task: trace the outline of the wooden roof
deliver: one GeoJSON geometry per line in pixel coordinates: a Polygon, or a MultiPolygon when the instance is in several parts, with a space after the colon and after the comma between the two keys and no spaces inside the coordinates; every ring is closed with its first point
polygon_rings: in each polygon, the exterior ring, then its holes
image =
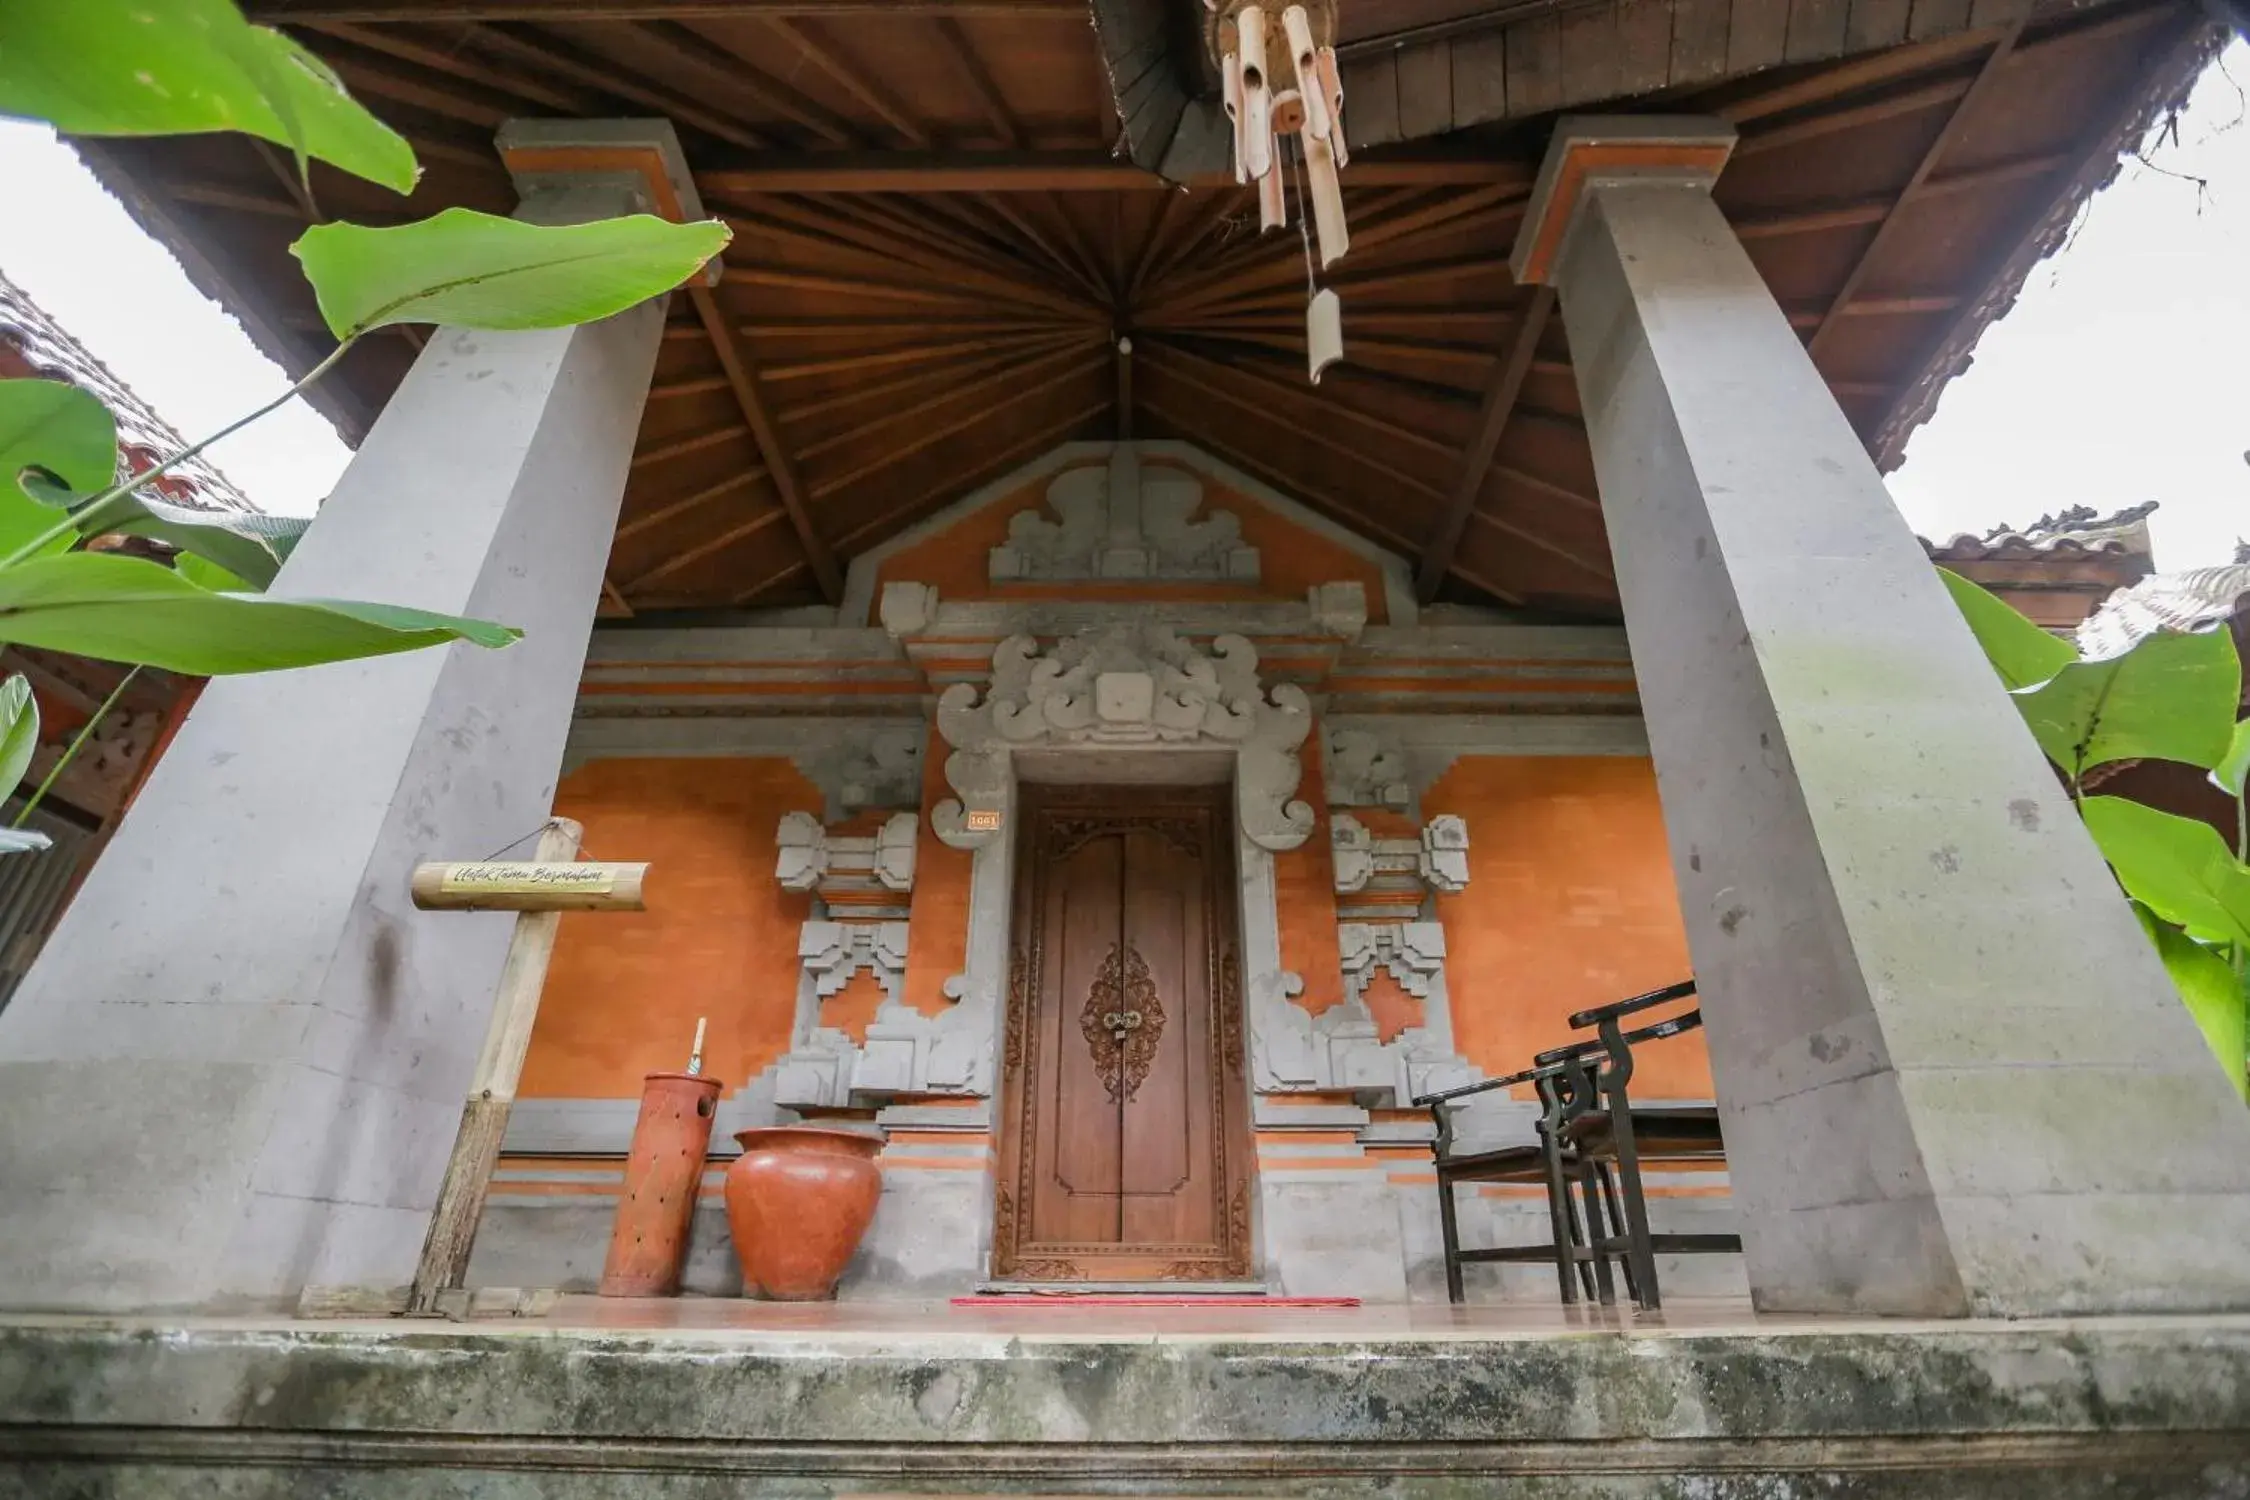
{"type": "MultiPolygon", "coordinates": [[[[279,153],[233,136],[88,146],[95,168],[276,357],[302,370],[330,345],[285,247],[316,213],[381,223],[459,203],[505,213],[513,196],[489,140],[508,116],[664,114],[677,126],[706,204],[737,230],[716,293],[676,297],[609,571],[609,613],[775,606],[819,601],[847,559],[1061,440],[1118,435],[1185,438],[1421,564],[1434,592],[1581,618],[1615,618],[1617,601],[1561,322],[1507,276],[1506,257],[1556,106],[1722,114],[1744,133],[1717,195],[1877,457],[1890,463],[1952,369],[2141,128],[2182,94],[2219,35],[2195,0],[2135,0],[2010,15],[2006,0],[1616,0],[1564,10],[1476,0],[1341,0],[1356,39],[1345,119],[1363,146],[1345,173],[1354,247],[1339,269],[1349,359],[1314,389],[1303,375],[1304,264],[1295,233],[1259,239],[1247,193],[1192,173],[1184,191],[1134,162],[1154,148],[1125,134],[1111,90],[1119,21],[1098,32],[1080,0],[264,0],[251,13],[288,23],[418,147],[428,173],[411,202],[319,169],[308,202],[279,153]]],[[[411,333],[371,340],[333,376],[326,399],[349,433],[365,429],[420,345],[411,333]]],[[[1188,11],[1163,51],[1191,110],[1194,0],[1160,0],[1188,11]]],[[[1128,116],[1148,88],[1124,84],[1128,116]]]]}

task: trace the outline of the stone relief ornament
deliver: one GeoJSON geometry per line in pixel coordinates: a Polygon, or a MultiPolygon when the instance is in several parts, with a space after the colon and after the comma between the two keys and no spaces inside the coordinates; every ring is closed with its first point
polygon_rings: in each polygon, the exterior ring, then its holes
{"type": "Polygon", "coordinates": [[[1032,636],[1013,636],[996,648],[989,689],[958,682],[941,694],[936,715],[940,734],[953,749],[944,771],[957,796],[933,809],[932,824],[939,837],[954,847],[975,848],[997,833],[1010,782],[1007,753],[1022,749],[1190,747],[1229,748],[1237,754],[1237,813],[1244,833],[1262,848],[1279,851],[1300,846],[1316,820],[1311,805],[1295,795],[1302,775],[1298,753],[1312,726],[1311,704],[1303,690],[1291,684],[1261,685],[1256,649],[1241,635],[1218,635],[1206,652],[1159,624],[1118,624],[1063,640],[1044,652],[1032,636]]]}
{"type": "Polygon", "coordinates": [[[1372,732],[1356,729],[1329,729],[1324,740],[1327,799],[1331,807],[1380,807],[1401,811],[1408,810],[1413,800],[1411,776],[1405,756],[1372,732]]]}
{"type": "Polygon", "coordinates": [[[1196,519],[1203,506],[1203,484],[1190,474],[1172,469],[1143,470],[1136,462],[1112,462],[1109,466],[1075,468],[1056,477],[1047,488],[1044,504],[1019,511],[1010,521],[1007,542],[989,553],[989,579],[995,583],[1026,579],[1059,580],[1128,579],[1258,581],[1260,554],[1242,541],[1238,519],[1230,512],[1215,509],[1196,519]]]}
{"type": "Polygon", "coordinates": [[[809,813],[793,812],[784,815],[777,828],[777,880],[788,891],[817,891],[825,900],[858,903],[875,893],[906,894],[913,888],[918,823],[913,813],[896,813],[871,835],[838,835],[809,813]]]}

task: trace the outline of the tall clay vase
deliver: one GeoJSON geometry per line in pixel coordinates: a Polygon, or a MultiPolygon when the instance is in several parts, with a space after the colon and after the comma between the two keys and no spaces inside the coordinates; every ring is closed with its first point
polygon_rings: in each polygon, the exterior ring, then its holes
{"type": "Polygon", "coordinates": [[[811,1126],[783,1126],[735,1132],[743,1151],[725,1176],[724,1195],[732,1241],[743,1272],[745,1294],[775,1301],[832,1300],[838,1281],[873,1219],[881,1189],[881,1172],[874,1159],[884,1143],[877,1135],[811,1126]]]}

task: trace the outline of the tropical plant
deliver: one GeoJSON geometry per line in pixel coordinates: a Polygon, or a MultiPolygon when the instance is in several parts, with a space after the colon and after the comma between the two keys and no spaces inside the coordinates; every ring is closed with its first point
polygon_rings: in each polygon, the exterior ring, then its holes
{"type": "MultiPolygon", "coordinates": [[[[715,220],[682,225],[644,214],[573,226],[536,226],[458,208],[391,229],[332,222],[309,229],[292,247],[339,347],[280,397],[214,434],[120,478],[115,422],[98,398],[63,381],[0,380],[0,641],[203,676],[279,669],[463,642],[501,648],[521,634],[507,626],[395,606],[266,595],[304,524],[275,517],[202,514],[143,493],[149,483],[312,386],[365,334],[396,323],[440,323],[494,330],[560,327],[606,317],[676,287],[725,245],[730,231],[715,220]],[[171,565],[147,557],[82,551],[84,542],[111,534],[155,538],[176,552],[171,565]]],[[[405,194],[420,174],[410,144],[350,98],[335,74],[289,36],[245,21],[232,0],[6,0],[0,7],[0,115],[48,122],[64,134],[101,137],[241,131],[289,149],[308,193],[312,159],[405,194]]],[[[37,706],[19,675],[0,685],[0,793],[18,785],[38,737],[37,706]]],[[[37,847],[37,836],[18,835],[0,847],[37,847]]]]}
{"type": "Polygon", "coordinates": [[[2241,664],[2228,630],[2153,631],[2119,654],[2091,660],[1969,580],[1940,569],[1945,583],[2045,754],[2054,763],[2213,1053],[2239,1092],[2250,1098],[2245,1056],[2250,1053],[2250,806],[2244,787],[2250,768],[2250,720],[2236,721],[2242,690],[2241,664]],[[2199,767],[2236,803],[2232,846],[2211,825],[2093,789],[2103,768],[2148,758],[2199,767]]]}

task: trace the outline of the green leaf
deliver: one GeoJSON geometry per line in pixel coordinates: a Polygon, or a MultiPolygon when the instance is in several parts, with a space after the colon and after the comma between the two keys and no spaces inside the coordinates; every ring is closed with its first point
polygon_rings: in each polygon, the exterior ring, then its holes
{"type": "Polygon", "coordinates": [[[2165,920],[2186,928],[2193,937],[2214,942],[2250,945],[2250,869],[2235,859],[2217,833],[2206,823],[2168,814],[2121,797],[2097,796],[2085,799],[2082,809],[2087,826],[2129,894],[2165,920]]]}
{"type": "Polygon", "coordinates": [[[339,340],[396,323],[435,323],[498,331],[559,327],[599,320],[670,290],[695,272],[727,243],[732,232],[717,220],[680,224],[643,214],[568,226],[537,225],[452,207],[430,219],[386,229],[335,222],[311,228],[291,247],[315,288],[323,316],[339,340]]]}
{"type": "MultiPolygon", "coordinates": [[[[73,384],[43,379],[0,380],[0,557],[11,554],[63,519],[51,500],[59,492],[100,490],[113,483],[117,455],[114,418],[101,401],[73,384]]],[[[67,532],[43,550],[58,551],[71,545],[67,532]]]]}
{"type": "Polygon", "coordinates": [[[486,647],[506,646],[522,633],[509,627],[389,605],[207,591],[160,563],[112,554],[77,553],[29,561],[0,572],[0,640],[195,675],[222,675],[283,669],[406,651],[462,639],[486,647]]]}
{"type": "Polygon", "coordinates": [[[2250,779],[2250,718],[2236,723],[2228,751],[2211,773],[2211,781],[2236,798],[2243,797],[2246,779],[2250,779]]]}
{"type": "Polygon", "coordinates": [[[418,170],[408,142],[351,99],[333,73],[298,43],[277,31],[247,24],[231,0],[7,0],[0,8],[0,113],[45,120],[67,135],[128,136],[241,131],[288,148],[301,163],[310,156],[404,194],[412,191],[418,170]]]}
{"type": "Polygon", "coordinates": [[[212,592],[227,593],[257,593],[263,590],[249,584],[219,564],[192,553],[182,552],[175,559],[173,565],[177,573],[199,587],[212,592]]]}
{"type": "Polygon", "coordinates": [[[12,793],[23,779],[37,746],[40,728],[39,709],[28,679],[19,673],[9,676],[0,686],[0,799],[12,793]]]}
{"type": "Polygon", "coordinates": [[[2015,695],[2022,714],[2048,756],[2074,777],[2097,765],[2122,759],[2163,758],[2209,769],[2227,755],[2241,686],[2240,666],[2230,633],[2223,630],[2192,634],[2164,631],[2144,638],[2124,655],[2104,660],[2071,662],[2046,683],[2015,695]]]}
{"type": "Polygon", "coordinates": [[[2136,904],[2135,910],[2207,1044],[2239,1095],[2250,1101],[2250,1078],[2246,1078],[2246,1055],[2250,1055],[2250,995],[2225,957],[2188,936],[2179,928],[2157,918],[2147,908],[2136,904]]]}
{"type": "Polygon", "coordinates": [[[90,529],[92,533],[136,535],[158,540],[218,566],[237,580],[223,588],[257,593],[270,586],[281,565],[309,524],[309,518],[271,516],[257,513],[200,511],[174,505],[143,493],[123,498],[107,507],[90,529]]]}
{"type": "Polygon", "coordinates": [[[1941,578],[2004,684],[2012,692],[2047,681],[2076,659],[2076,652],[2068,642],[2047,632],[1993,594],[1954,572],[1939,568],[1941,578]]]}

